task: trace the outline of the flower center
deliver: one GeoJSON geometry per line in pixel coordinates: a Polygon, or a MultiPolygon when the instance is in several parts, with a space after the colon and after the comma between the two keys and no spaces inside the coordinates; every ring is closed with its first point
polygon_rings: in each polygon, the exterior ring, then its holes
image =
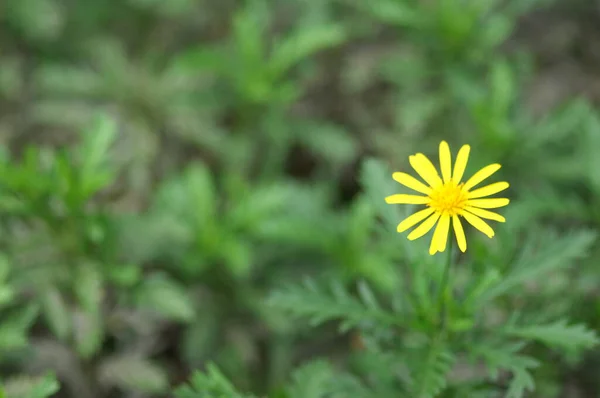
{"type": "Polygon", "coordinates": [[[451,216],[455,215],[466,206],[467,198],[467,192],[462,190],[463,183],[457,185],[454,181],[450,181],[434,189],[429,196],[431,200],[429,206],[433,208],[438,212],[447,214],[451,216]]]}

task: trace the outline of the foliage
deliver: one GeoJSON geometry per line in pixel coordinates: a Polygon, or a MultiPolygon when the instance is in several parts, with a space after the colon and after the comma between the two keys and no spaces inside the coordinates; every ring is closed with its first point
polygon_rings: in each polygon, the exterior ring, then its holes
{"type": "MultiPolygon", "coordinates": [[[[545,77],[554,71],[527,21],[559,16],[581,27],[593,18],[592,5],[546,0],[370,0],[261,0],[212,2],[207,0],[106,0],[101,5],[67,0],[4,0],[0,5],[0,333],[2,397],[253,397],[292,398],[561,397],[568,379],[579,395],[597,396],[600,384],[588,381],[598,370],[597,232],[600,225],[600,115],[589,98],[563,95],[550,105],[536,103],[540,81],[545,92],[563,92],[554,85],[595,87],[593,82],[545,77]],[[453,253],[448,289],[440,288],[446,258],[427,255],[426,240],[411,242],[395,232],[406,211],[386,204],[382,198],[403,189],[391,179],[392,171],[408,169],[407,155],[418,152],[432,154],[441,138],[457,145],[467,143],[472,147],[467,173],[498,161],[511,199],[493,240],[473,235],[466,254],[453,253]]],[[[595,59],[581,44],[552,41],[561,66],[568,62],[582,80],[588,67],[571,64],[595,59]]]]}

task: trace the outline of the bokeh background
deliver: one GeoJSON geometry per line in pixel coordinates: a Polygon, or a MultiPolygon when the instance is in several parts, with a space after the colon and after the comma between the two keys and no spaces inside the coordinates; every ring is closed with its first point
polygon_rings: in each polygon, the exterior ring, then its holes
{"type": "MultiPolygon", "coordinates": [[[[503,164],[501,178],[511,182],[511,204],[495,241],[471,233],[465,262],[511,262],[525,229],[547,241],[544,231],[585,228],[564,251],[547,255],[559,265],[577,259],[573,265],[521,289],[509,306],[530,305],[600,328],[600,253],[593,237],[600,224],[600,115],[595,105],[600,98],[600,7],[598,1],[584,0],[167,0],[4,0],[0,1],[0,369],[8,397],[17,397],[50,370],[62,384],[57,397],[164,397],[212,360],[240,390],[276,395],[296,365],[318,356],[341,362],[362,345],[358,336],[326,325],[316,329],[292,322],[264,304],[271,290],[308,276],[333,278],[345,283],[364,279],[381,292],[394,289],[394,271],[407,249],[405,236],[388,227],[388,240],[374,239],[371,232],[379,217],[363,188],[375,178],[369,174],[368,159],[378,159],[392,170],[408,170],[408,155],[421,151],[435,158],[440,139],[448,140],[454,152],[465,142],[473,148],[468,172],[495,161],[503,164]]],[[[592,350],[577,360],[564,360],[544,351],[536,375],[537,397],[597,397],[600,354],[592,350]]]]}

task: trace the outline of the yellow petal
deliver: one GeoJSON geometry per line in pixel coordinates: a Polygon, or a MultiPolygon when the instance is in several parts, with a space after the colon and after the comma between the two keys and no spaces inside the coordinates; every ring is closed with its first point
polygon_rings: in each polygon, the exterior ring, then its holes
{"type": "Polygon", "coordinates": [[[427,186],[408,174],[400,172],[395,172],[392,176],[394,180],[418,192],[428,195],[431,193],[432,189],[427,186]]]}
{"type": "Polygon", "coordinates": [[[484,221],[480,218],[470,213],[464,211],[460,213],[472,226],[473,226],[477,229],[482,232],[490,238],[494,237],[494,232],[492,228],[484,221]]]}
{"type": "Polygon", "coordinates": [[[478,184],[485,179],[489,177],[501,168],[501,164],[492,164],[483,168],[476,173],[467,181],[463,187],[467,191],[478,184]]]}
{"type": "Polygon", "coordinates": [[[429,251],[429,255],[434,255],[437,251],[442,252],[446,249],[446,246],[449,229],[450,217],[448,214],[443,214],[440,218],[432,238],[429,251]]]}
{"type": "Polygon", "coordinates": [[[476,207],[481,208],[488,209],[497,208],[505,206],[509,204],[510,200],[506,198],[491,198],[489,199],[480,199],[468,200],[466,204],[468,206],[476,207]]]}
{"type": "Polygon", "coordinates": [[[467,165],[470,149],[470,145],[463,145],[459,151],[457,156],[453,174],[452,178],[457,184],[460,183],[467,165]]]}
{"type": "Polygon", "coordinates": [[[450,182],[452,172],[451,159],[451,154],[449,146],[446,141],[441,141],[439,148],[440,167],[444,183],[450,182]]]}
{"type": "Polygon", "coordinates": [[[397,230],[399,233],[403,232],[412,227],[418,223],[426,218],[434,212],[434,209],[429,207],[418,212],[413,214],[405,219],[398,225],[397,230]]]}
{"type": "Polygon", "coordinates": [[[433,214],[420,225],[416,228],[409,234],[407,238],[412,241],[421,237],[431,230],[440,216],[441,215],[436,212],[433,214]]]}
{"type": "Polygon", "coordinates": [[[463,227],[461,222],[458,216],[453,214],[452,218],[453,222],[453,227],[456,237],[459,249],[464,253],[466,251],[467,247],[466,239],[463,227]]]}
{"type": "Polygon", "coordinates": [[[437,171],[434,166],[431,162],[426,156],[421,153],[417,153],[417,154],[409,157],[409,161],[414,170],[432,187],[436,187],[442,185],[442,181],[437,171]]]}
{"type": "Polygon", "coordinates": [[[482,218],[488,219],[500,222],[505,222],[505,218],[502,216],[496,213],[485,210],[482,209],[469,206],[467,206],[463,209],[478,216],[482,218]]]}
{"type": "Polygon", "coordinates": [[[386,203],[391,204],[426,204],[430,202],[430,198],[423,196],[403,194],[394,194],[396,195],[387,196],[385,199],[386,203]]]}
{"type": "Polygon", "coordinates": [[[502,191],[509,187],[509,182],[497,182],[475,190],[468,193],[467,198],[471,199],[484,197],[492,195],[502,191]]]}

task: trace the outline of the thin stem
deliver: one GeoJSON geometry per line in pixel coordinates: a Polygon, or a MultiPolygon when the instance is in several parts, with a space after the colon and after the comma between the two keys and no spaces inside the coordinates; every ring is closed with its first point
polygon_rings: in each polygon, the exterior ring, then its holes
{"type": "Polygon", "coordinates": [[[438,302],[440,318],[442,329],[445,329],[446,325],[447,304],[446,293],[448,285],[450,270],[452,263],[452,255],[453,243],[452,236],[450,236],[447,251],[447,258],[445,266],[443,271],[442,278],[440,282],[438,296],[438,302]]]}

